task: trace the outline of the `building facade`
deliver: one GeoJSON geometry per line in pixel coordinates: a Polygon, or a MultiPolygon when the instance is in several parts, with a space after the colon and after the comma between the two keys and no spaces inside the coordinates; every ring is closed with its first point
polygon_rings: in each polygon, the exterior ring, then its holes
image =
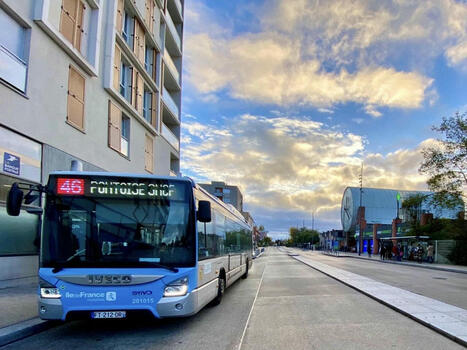
{"type": "Polygon", "coordinates": [[[220,182],[212,181],[211,184],[198,184],[211,194],[215,196],[224,202],[233,205],[238,211],[243,212],[243,196],[239,188],[235,186],[226,185],[225,182],[220,182]]]}
{"type": "Polygon", "coordinates": [[[374,252],[378,250],[378,238],[395,237],[404,235],[407,228],[410,218],[408,214],[402,207],[403,202],[407,199],[413,196],[422,196],[424,199],[421,203],[417,220],[423,223],[428,217],[437,218],[456,219],[459,213],[465,210],[463,206],[454,209],[436,207],[432,205],[429,199],[433,192],[425,191],[415,191],[369,188],[348,187],[344,190],[341,206],[341,221],[343,230],[347,237],[347,244],[351,238],[357,239],[357,250],[359,246],[358,242],[360,233],[362,234],[362,252],[366,252],[369,247],[373,247],[374,252]]]}
{"type": "Polygon", "coordinates": [[[12,182],[46,183],[50,171],[69,170],[72,159],[83,163],[83,170],[147,173],[159,175],[175,175],[179,173],[180,146],[181,84],[183,42],[183,0],[23,0],[0,0],[0,264],[5,268],[0,271],[0,280],[30,276],[37,268],[38,237],[40,221],[38,215],[22,212],[18,218],[8,217],[4,208],[8,189],[12,182]]]}

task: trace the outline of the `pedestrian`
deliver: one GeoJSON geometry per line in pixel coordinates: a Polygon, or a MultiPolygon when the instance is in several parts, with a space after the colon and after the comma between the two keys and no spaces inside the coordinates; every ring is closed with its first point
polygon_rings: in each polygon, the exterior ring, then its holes
{"type": "Polygon", "coordinates": [[[400,243],[398,244],[397,245],[397,260],[400,261],[401,261],[401,258],[403,253],[402,248],[400,243]]]}
{"type": "Polygon", "coordinates": [[[430,243],[427,248],[427,260],[429,263],[433,263],[434,248],[432,244],[430,243]]]}
{"type": "Polygon", "coordinates": [[[371,258],[371,252],[372,254],[371,249],[371,244],[369,240],[368,245],[368,249],[367,247],[368,253],[369,258],[371,258]]]}
{"type": "Polygon", "coordinates": [[[422,263],[423,257],[423,252],[424,254],[423,247],[419,244],[418,243],[416,254],[418,263],[422,263]]]}
{"type": "Polygon", "coordinates": [[[385,250],[385,245],[383,244],[381,244],[380,251],[380,259],[383,260],[384,260],[385,254],[386,253],[385,250]]]}

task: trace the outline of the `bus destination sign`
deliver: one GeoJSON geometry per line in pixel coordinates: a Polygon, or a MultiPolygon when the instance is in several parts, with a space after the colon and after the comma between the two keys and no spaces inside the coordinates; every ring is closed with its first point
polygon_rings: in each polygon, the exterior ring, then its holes
{"type": "Polygon", "coordinates": [[[133,198],[137,197],[141,198],[184,199],[184,184],[172,183],[166,180],[125,179],[111,179],[107,178],[103,179],[79,178],[57,178],[57,186],[56,190],[58,195],[68,195],[94,197],[123,198],[133,198]]]}

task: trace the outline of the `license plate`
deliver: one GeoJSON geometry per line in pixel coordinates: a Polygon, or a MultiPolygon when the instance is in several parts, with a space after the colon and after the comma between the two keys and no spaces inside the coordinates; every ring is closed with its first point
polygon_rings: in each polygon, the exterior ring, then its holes
{"type": "Polygon", "coordinates": [[[126,316],[126,311],[102,311],[98,312],[91,312],[91,318],[96,319],[106,319],[125,318],[126,316]]]}

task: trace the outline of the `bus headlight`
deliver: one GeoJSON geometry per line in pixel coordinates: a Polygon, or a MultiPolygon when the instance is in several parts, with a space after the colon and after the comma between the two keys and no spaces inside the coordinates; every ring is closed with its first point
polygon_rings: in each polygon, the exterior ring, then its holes
{"type": "Polygon", "coordinates": [[[187,294],[188,290],[188,279],[189,278],[186,277],[179,279],[171,283],[165,288],[164,293],[164,297],[174,297],[183,296],[187,294]]]}
{"type": "Polygon", "coordinates": [[[42,298],[53,299],[61,298],[61,296],[60,292],[58,288],[40,288],[40,294],[42,298]]]}
{"type": "Polygon", "coordinates": [[[41,278],[40,277],[39,284],[40,290],[40,294],[41,298],[52,299],[56,299],[61,298],[61,295],[59,289],[57,288],[52,284],[48,282],[41,278]]]}

